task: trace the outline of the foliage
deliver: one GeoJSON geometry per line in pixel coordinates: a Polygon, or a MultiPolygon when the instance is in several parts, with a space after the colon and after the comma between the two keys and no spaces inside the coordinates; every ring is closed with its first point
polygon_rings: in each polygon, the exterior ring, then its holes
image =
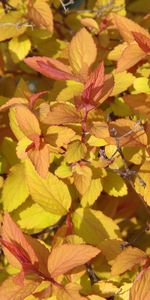
{"type": "Polygon", "coordinates": [[[150,91],[150,35],[148,31],[150,24],[150,0],[125,0],[77,0],[73,1],[47,0],[0,0],[0,161],[0,183],[1,253],[0,300],[72,300],[102,300],[106,299],[123,300],[148,300],[150,296],[150,245],[149,241],[150,229],[150,91]]]}

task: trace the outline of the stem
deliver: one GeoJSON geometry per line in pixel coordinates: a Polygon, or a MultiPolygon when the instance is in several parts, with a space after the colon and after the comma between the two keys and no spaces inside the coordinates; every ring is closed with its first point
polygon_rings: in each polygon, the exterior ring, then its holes
{"type": "Polygon", "coordinates": [[[87,131],[87,122],[88,112],[86,108],[85,109],[85,114],[83,118],[81,123],[82,127],[82,135],[81,139],[82,143],[85,143],[85,139],[87,131]]]}

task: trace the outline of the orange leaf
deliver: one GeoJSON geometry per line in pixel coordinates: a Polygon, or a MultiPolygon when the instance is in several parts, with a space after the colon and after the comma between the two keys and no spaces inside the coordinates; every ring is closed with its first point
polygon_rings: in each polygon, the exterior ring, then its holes
{"type": "Polygon", "coordinates": [[[131,270],[132,268],[138,264],[139,265],[144,265],[146,261],[147,257],[146,253],[141,250],[138,248],[134,248],[129,246],[118,255],[114,261],[112,268],[112,272],[111,272],[113,276],[119,275],[127,271],[127,270],[131,270]]]}
{"type": "Polygon", "coordinates": [[[20,104],[26,104],[27,106],[28,102],[27,99],[23,98],[21,98],[13,97],[4,104],[0,106],[0,112],[1,112],[12,107],[16,106],[20,104]]]}
{"type": "Polygon", "coordinates": [[[81,115],[80,113],[76,111],[75,107],[71,105],[62,103],[59,103],[51,107],[50,106],[45,109],[47,109],[47,113],[45,114],[43,110],[44,107],[41,107],[40,114],[41,112],[41,121],[46,124],[53,125],[58,125],[70,123],[81,123],[81,115]],[[42,115],[43,113],[43,117],[42,115]]]}
{"type": "Polygon", "coordinates": [[[149,37],[149,35],[148,31],[133,21],[125,17],[118,15],[120,14],[111,13],[111,17],[113,22],[119,31],[125,42],[130,43],[134,41],[134,37],[132,33],[133,32],[137,32],[141,33],[146,36],[149,37]]]}
{"type": "Polygon", "coordinates": [[[140,61],[145,58],[146,54],[145,53],[137,44],[133,43],[133,44],[128,45],[123,51],[117,63],[117,67],[116,72],[122,72],[126,70],[127,70],[135,65],[140,61]]]}
{"type": "Polygon", "coordinates": [[[70,283],[68,284],[63,288],[61,288],[55,287],[54,290],[56,294],[57,300],[86,300],[87,298],[80,295],[79,290],[80,289],[82,288],[76,284],[70,283]]]}
{"type": "Polygon", "coordinates": [[[21,105],[17,107],[16,108],[16,118],[20,128],[22,131],[29,139],[33,140],[37,139],[35,138],[41,134],[41,132],[38,120],[37,119],[33,113],[26,107],[22,105],[21,105]]]}
{"type": "Polygon", "coordinates": [[[28,156],[32,162],[35,168],[41,177],[46,177],[48,173],[50,158],[49,146],[46,144],[39,147],[41,148],[38,149],[32,149],[28,152],[28,156]]]}
{"type": "Polygon", "coordinates": [[[131,286],[129,300],[149,300],[150,298],[150,267],[143,272],[143,270],[137,277],[134,282],[132,288],[131,286]]]}
{"type": "Polygon", "coordinates": [[[22,286],[18,284],[14,281],[14,277],[12,277],[7,279],[1,284],[0,289],[0,299],[3,300],[23,300],[28,296],[32,294],[40,284],[40,282],[35,280],[25,279],[22,286]]]}
{"type": "Polygon", "coordinates": [[[48,260],[48,269],[51,275],[51,277],[56,277],[62,274],[64,274],[70,271],[74,268],[84,264],[93,258],[100,253],[100,250],[92,246],[86,245],[68,244],[64,244],[54,248],[53,248],[48,260]]]}

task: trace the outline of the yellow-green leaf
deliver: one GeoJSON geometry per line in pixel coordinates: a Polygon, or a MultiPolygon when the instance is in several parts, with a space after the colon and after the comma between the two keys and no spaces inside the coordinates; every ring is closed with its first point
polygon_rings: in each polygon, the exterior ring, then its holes
{"type": "Polygon", "coordinates": [[[32,233],[35,233],[40,231],[43,229],[55,224],[59,221],[60,217],[60,216],[53,214],[44,210],[41,206],[36,203],[34,203],[30,198],[24,203],[14,212],[13,217],[17,222],[22,229],[25,230],[32,231],[32,233]]]}
{"type": "Polygon", "coordinates": [[[9,43],[9,47],[8,45],[11,55],[11,56],[14,62],[17,63],[25,58],[26,56],[29,52],[31,48],[31,43],[28,37],[24,35],[19,37],[14,37],[9,43]]]}
{"type": "Polygon", "coordinates": [[[68,146],[66,153],[65,158],[68,163],[71,163],[79,161],[85,157],[87,150],[87,149],[85,145],[86,144],[84,144],[79,141],[75,141],[71,143],[68,146]]]}
{"type": "Polygon", "coordinates": [[[84,195],[83,195],[81,199],[81,203],[82,207],[85,207],[93,205],[94,203],[97,199],[101,193],[101,192],[103,188],[101,183],[101,179],[99,178],[95,179],[92,179],[91,183],[88,189],[84,195]]]}
{"type": "Polygon", "coordinates": [[[105,215],[100,211],[98,211],[88,208],[78,208],[73,214],[73,221],[75,233],[81,237],[88,243],[95,245],[100,246],[101,242],[109,238],[117,238],[119,234],[119,228],[113,220],[105,215]]]}
{"type": "Polygon", "coordinates": [[[104,191],[110,195],[116,197],[121,196],[119,197],[127,195],[127,186],[124,180],[117,174],[111,171],[109,171],[107,175],[103,180],[103,187],[104,191]]]}
{"type": "Polygon", "coordinates": [[[46,178],[41,178],[35,170],[33,166],[31,165],[30,161],[26,159],[26,176],[29,189],[32,199],[47,211],[48,211],[57,215],[65,215],[70,207],[71,203],[71,199],[69,191],[67,185],[56,177],[56,176],[49,172],[46,178]]]}
{"type": "Polygon", "coordinates": [[[24,164],[20,163],[11,168],[10,173],[5,181],[2,194],[2,200],[4,208],[4,210],[10,212],[17,208],[19,206],[26,200],[29,195],[29,192],[25,178],[25,171],[24,164]]]}
{"type": "Polygon", "coordinates": [[[120,94],[121,93],[125,91],[133,84],[135,79],[137,79],[132,74],[127,72],[128,71],[126,71],[119,73],[115,73],[113,74],[114,78],[114,87],[112,91],[111,96],[115,96],[120,94]]]}

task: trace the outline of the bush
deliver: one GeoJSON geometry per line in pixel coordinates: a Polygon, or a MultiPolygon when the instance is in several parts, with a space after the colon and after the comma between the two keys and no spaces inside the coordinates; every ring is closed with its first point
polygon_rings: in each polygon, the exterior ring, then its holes
{"type": "Polygon", "coordinates": [[[81,0],[71,1],[33,0],[1,0],[0,13],[0,119],[1,125],[0,164],[1,218],[2,222],[0,243],[2,247],[1,257],[0,300],[32,300],[37,299],[66,300],[99,300],[106,299],[125,300],[145,300],[150,298],[150,251],[149,234],[150,198],[150,84],[149,80],[150,70],[150,36],[148,29],[150,22],[150,1],[100,0],[91,1],[81,0]]]}

